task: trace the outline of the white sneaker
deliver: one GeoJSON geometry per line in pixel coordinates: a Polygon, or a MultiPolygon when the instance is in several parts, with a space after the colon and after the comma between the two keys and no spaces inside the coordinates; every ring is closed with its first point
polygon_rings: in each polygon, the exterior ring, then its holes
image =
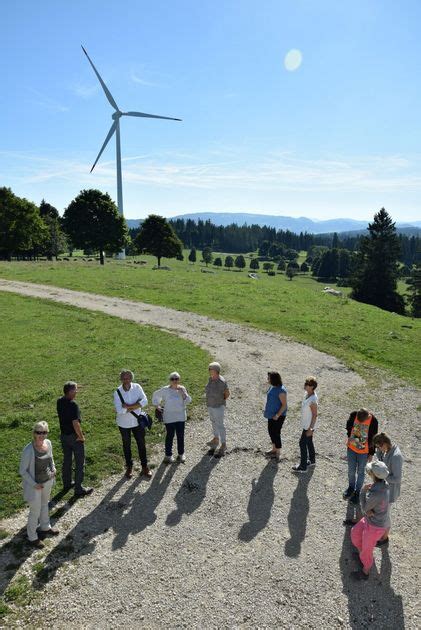
{"type": "Polygon", "coordinates": [[[163,463],[171,464],[169,463],[174,463],[174,458],[171,456],[165,456],[163,461],[165,462],[163,463]]]}
{"type": "Polygon", "coordinates": [[[185,463],[186,462],[186,458],[185,454],[180,454],[182,455],[178,455],[177,460],[182,463],[185,463]]]}

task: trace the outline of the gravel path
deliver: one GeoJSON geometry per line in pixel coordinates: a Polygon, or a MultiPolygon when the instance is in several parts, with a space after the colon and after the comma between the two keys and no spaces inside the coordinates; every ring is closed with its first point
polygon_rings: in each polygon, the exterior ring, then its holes
{"type": "MultiPolygon", "coordinates": [[[[414,543],[419,526],[419,505],[416,501],[416,466],[420,457],[414,429],[417,425],[417,389],[374,370],[368,383],[335,358],[278,335],[167,308],[54,287],[0,280],[0,290],[44,298],[163,328],[210,351],[222,365],[232,393],[228,406],[228,455],[220,461],[209,457],[204,443],[210,438],[209,423],[201,408],[197,420],[186,427],[186,465],[163,466],[161,452],[152,458],[158,464],[151,482],[135,477],[129,482],[117,476],[107,479],[91,497],[63,509],[58,540],[49,540],[47,548],[21,560],[15,570],[28,575],[42,595],[25,609],[24,621],[14,623],[33,627],[134,628],[367,628],[380,630],[420,627],[417,591],[420,567],[414,543]],[[342,524],[347,508],[340,495],[346,484],[344,426],[350,410],[368,405],[379,419],[381,428],[397,439],[406,457],[403,495],[393,510],[393,530],[390,548],[377,549],[369,583],[352,583],[348,574],[354,569],[348,531],[342,524]],[[297,478],[289,469],[298,459],[299,413],[304,377],[313,373],[319,381],[320,427],[315,438],[318,460],[316,469],[297,478]],[[283,430],[283,461],[279,464],[266,461],[262,453],[269,445],[262,409],[265,398],[265,376],[268,368],[280,369],[289,395],[289,414],[283,430]],[[41,561],[48,568],[35,580],[32,564],[41,561]]],[[[10,531],[17,532],[25,523],[25,512],[3,524],[10,531]]],[[[0,554],[1,564],[11,563],[10,552],[0,554]]],[[[3,575],[2,589],[12,576],[13,570],[3,575]]]]}

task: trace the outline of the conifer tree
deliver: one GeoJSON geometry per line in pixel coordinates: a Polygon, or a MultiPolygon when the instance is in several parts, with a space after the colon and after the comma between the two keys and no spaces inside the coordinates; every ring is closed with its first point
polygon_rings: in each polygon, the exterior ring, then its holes
{"type": "Polygon", "coordinates": [[[411,311],[411,315],[416,318],[421,318],[421,263],[418,263],[412,271],[410,280],[408,281],[409,287],[409,296],[408,301],[410,305],[411,311]]]}
{"type": "Polygon", "coordinates": [[[373,222],[368,225],[369,236],[361,238],[359,251],[356,258],[356,268],[351,279],[352,292],[350,296],[359,301],[376,306],[388,311],[404,314],[405,310],[403,297],[397,293],[398,261],[400,250],[399,243],[394,223],[389,215],[383,207],[379,212],[375,214],[373,222]]]}

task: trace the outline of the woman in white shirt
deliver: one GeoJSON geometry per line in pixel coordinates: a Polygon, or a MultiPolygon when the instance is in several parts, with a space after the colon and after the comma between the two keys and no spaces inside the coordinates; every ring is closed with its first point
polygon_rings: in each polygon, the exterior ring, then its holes
{"type": "Polygon", "coordinates": [[[292,467],[294,472],[303,473],[307,472],[308,467],[316,466],[315,451],[313,441],[313,432],[317,426],[318,404],[318,398],[315,390],[317,386],[317,382],[315,378],[311,376],[306,379],[304,386],[305,394],[302,403],[301,419],[302,429],[302,433],[299,444],[301,454],[300,463],[292,467]]]}
{"type": "Polygon", "coordinates": [[[133,435],[136,441],[140,460],[142,468],[142,474],[148,478],[152,478],[152,473],[147,464],[147,457],[145,441],[145,429],[139,425],[138,421],[135,414],[138,415],[143,407],[147,406],[148,402],[147,398],[141,386],[137,383],[133,383],[134,375],[130,370],[122,370],[120,373],[121,384],[114,393],[114,404],[116,411],[116,420],[122,439],[123,448],[126,464],[126,471],[125,476],[130,479],[133,474],[133,462],[131,448],[131,436],[133,435]]]}
{"type": "Polygon", "coordinates": [[[176,433],[177,441],[178,461],[184,463],[186,458],[184,452],[184,436],[186,416],[186,406],[191,402],[191,398],[187,392],[186,388],[180,384],[180,375],[176,372],[172,372],[169,377],[169,385],[163,387],[153,393],[152,404],[163,412],[163,419],[166,429],[165,452],[164,462],[169,463],[175,462],[172,456],[172,451],[174,436],[176,433]]]}

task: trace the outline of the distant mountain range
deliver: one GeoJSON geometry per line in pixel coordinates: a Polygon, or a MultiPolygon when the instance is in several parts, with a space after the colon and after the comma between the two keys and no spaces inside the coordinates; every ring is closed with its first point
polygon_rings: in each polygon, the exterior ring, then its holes
{"type": "MultiPolygon", "coordinates": [[[[197,213],[189,213],[172,217],[172,219],[190,219],[196,221],[201,220],[205,221],[210,220],[213,224],[218,225],[226,226],[234,223],[240,225],[246,224],[273,227],[277,229],[288,230],[295,233],[305,232],[315,234],[319,234],[336,232],[340,233],[345,232],[357,232],[366,230],[368,222],[344,218],[324,220],[314,220],[304,217],[295,217],[242,213],[225,213],[199,212],[197,213]]],[[[421,230],[421,221],[409,223],[397,223],[396,226],[400,232],[408,234],[418,234],[421,230]]],[[[128,228],[137,228],[142,220],[127,220],[128,228]]]]}

